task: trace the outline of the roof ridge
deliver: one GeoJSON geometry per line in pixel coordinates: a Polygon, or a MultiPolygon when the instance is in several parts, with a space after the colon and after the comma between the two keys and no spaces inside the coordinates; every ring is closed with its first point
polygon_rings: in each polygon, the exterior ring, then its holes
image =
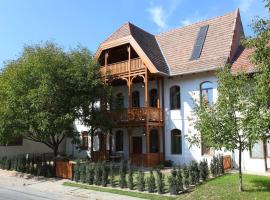
{"type": "Polygon", "coordinates": [[[236,10],[239,10],[239,7],[238,9],[227,13],[226,14],[217,16],[210,18],[200,21],[187,25],[180,27],[174,28],[170,30],[156,34],[155,36],[159,36],[169,33],[176,31],[180,29],[182,29],[188,27],[197,25],[197,24],[213,20],[225,17],[234,13],[238,11],[236,10]]]}

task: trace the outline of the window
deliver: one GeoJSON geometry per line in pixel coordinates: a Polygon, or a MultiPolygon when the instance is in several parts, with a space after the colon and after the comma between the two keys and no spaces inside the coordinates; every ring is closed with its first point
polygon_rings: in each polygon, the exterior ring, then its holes
{"type": "Polygon", "coordinates": [[[150,153],[158,153],[159,151],[159,141],[158,130],[156,129],[154,129],[150,131],[150,136],[149,134],[150,138],[150,153]]]}
{"type": "Polygon", "coordinates": [[[171,131],[171,153],[174,154],[182,154],[182,144],[181,131],[177,129],[175,129],[171,131]]]}
{"type": "Polygon", "coordinates": [[[82,132],[82,144],[81,149],[87,150],[88,148],[88,133],[89,132],[86,131],[82,132]]]}
{"type": "Polygon", "coordinates": [[[116,151],[123,151],[123,131],[120,130],[116,132],[115,139],[116,151]]]}
{"type": "Polygon", "coordinates": [[[201,82],[200,89],[200,97],[201,101],[205,101],[205,103],[210,104],[214,103],[213,102],[213,86],[212,82],[207,81],[202,83],[201,82]]]}
{"type": "Polygon", "coordinates": [[[133,91],[132,94],[132,107],[140,107],[140,96],[139,91],[133,91]]]}
{"type": "Polygon", "coordinates": [[[266,141],[267,149],[266,147],[267,153],[267,157],[270,158],[270,138],[267,140],[266,141]]]}
{"type": "Polygon", "coordinates": [[[150,92],[149,97],[150,95],[150,99],[149,106],[152,107],[157,107],[158,95],[157,89],[151,89],[150,92]]]}
{"type": "Polygon", "coordinates": [[[124,97],[122,93],[118,93],[116,96],[115,109],[122,109],[124,106],[124,97]]]}
{"type": "Polygon", "coordinates": [[[254,144],[253,145],[251,148],[250,155],[252,158],[264,158],[264,152],[263,145],[263,141],[259,141],[254,144]]]}
{"type": "Polygon", "coordinates": [[[178,86],[174,86],[170,88],[170,106],[171,110],[181,109],[180,108],[180,87],[178,86]]]}

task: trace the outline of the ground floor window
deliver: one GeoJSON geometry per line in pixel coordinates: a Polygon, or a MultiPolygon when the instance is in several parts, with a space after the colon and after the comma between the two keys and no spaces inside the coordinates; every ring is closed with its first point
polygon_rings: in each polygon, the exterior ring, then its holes
{"type": "Polygon", "coordinates": [[[159,143],[158,145],[159,141],[158,130],[154,129],[150,131],[150,153],[158,153],[159,151],[159,143]]]}
{"type": "Polygon", "coordinates": [[[265,139],[265,143],[263,140],[258,141],[254,144],[251,146],[250,151],[250,157],[253,158],[264,158],[264,154],[267,156],[265,157],[270,157],[270,138],[266,140],[265,139]],[[265,150],[263,149],[265,148],[265,150]],[[265,147],[264,146],[265,144],[265,147]]]}
{"type": "Polygon", "coordinates": [[[123,151],[123,131],[120,130],[116,132],[115,139],[116,151],[123,151]]]}
{"type": "Polygon", "coordinates": [[[181,131],[177,129],[175,129],[171,131],[171,153],[174,154],[182,154],[182,144],[181,131]]]}
{"type": "Polygon", "coordinates": [[[88,133],[89,132],[85,131],[83,132],[82,133],[82,142],[81,149],[87,150],[89,145],[88,142],[89,142],[88,139],[88,133]]]}

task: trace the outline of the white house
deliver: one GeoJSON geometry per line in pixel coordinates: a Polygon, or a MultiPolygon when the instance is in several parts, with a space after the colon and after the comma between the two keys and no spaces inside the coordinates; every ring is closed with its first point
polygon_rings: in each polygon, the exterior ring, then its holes
{"type": "MultiPolygon", "coordinates": [[[[245,36],[239,10],[227,14],[155,35],[153,35],[130,23],[126,23],[113,33],[104,41],[100,45],[95,55],[101,65],[101,72],[105,80],[113,86],[116,100],[108,114],[117,122],[117,128],[113,129],[111,133],[101,133],[94,137],[92,142],[87,133],[89,129],[81,124],[78,119],[75,123],[76,129],[81,133],[82,141],[82,148],[78,149],[68,138],[65,142],[66,146],[65,151],[67,155],[72,155],[76,157],[89,157],[93,160],[126,158],[131,160],[136,164],[150,166],[161,164],[165,160],[171,160],[176,164],[188,163],[192,160],[200,161],[204,158],[209,158],[218,153],[231,156],[235,167],[237,162],[237,152],[220,151],[216,152],[202,144],[198,147],[190,145],[186,138],[196,132],[192,124],[193,110],[196,102],[203,98],[210,103],[215,101],[218,95],[217,88],[217,79],[215,75],[216,70],[224,67],[226,63],[231,63],[233,73],[243,67],[249,72],[252,72],[252,67],[248,61],[249,50],[242,49],[240,45],[240,39],[245,36]]],[[[265,171],[270,165],[270,140],[256,143],[250,150],[243,153],[243,169],[250,171],[265,171]],[[265,163],[264,155],[268,156],[265,163]]]]}

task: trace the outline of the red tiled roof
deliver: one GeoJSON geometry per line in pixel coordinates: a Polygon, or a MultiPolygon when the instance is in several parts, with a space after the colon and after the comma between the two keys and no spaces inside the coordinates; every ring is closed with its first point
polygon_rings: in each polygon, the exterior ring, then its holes
{"type": "Polygon", "coordinates": [[[244,36],[239,10],[226,14],[226,15],[203,21],[159,34],[155,36],[130,23],[126,23],[115,32],[107,39],[102,44],[128,36],[132,36],[151,61],[158,71],[171,75],[179,75],[214,70],[225,66],[226,62],[230,62],[236,53],[240,43],[240,37],[244,36]],[[209,24],[209,27],[202,50],[200,58],[196,60],[190,60],[195,42],[200,27],[204,26],[209,24]]]}
{"type": "Polygon", "coordinates": [[[247,73],[251,73],[255,72],[255,67],[250,61],[250,57],[254,51],[251,49],[240,47],[238,52],[232,64],[231,70],[233,74],[241,73],[242,72],[247,73]]]}

